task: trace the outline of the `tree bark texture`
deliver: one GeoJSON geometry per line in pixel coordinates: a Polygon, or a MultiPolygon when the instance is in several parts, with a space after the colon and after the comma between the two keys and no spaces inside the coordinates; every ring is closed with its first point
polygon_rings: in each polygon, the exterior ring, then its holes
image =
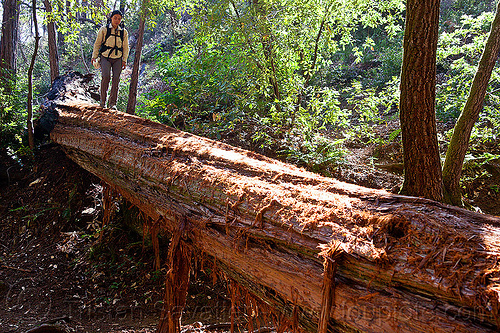
{"type": "Polygon", "coordinates": [[[12,90],[12,83],[15,77],[16,71],[16,58],[17,36],[19,17],[19,2],[16,0],[4,0],[3,5],[3,11],[2,32],[0,48],[0,71],[1,85],[5,88],[7,93],[12,90]]]}
{"type": "Polygon", "coordinates": [[[401,75],[400,118],[402,133],[403,152],[405,173],[401,194],[423,197],[439,201],[443,200],[443,188],[442,175],[437,135],[435,115],[436,54],[438,37],[439,5],[440,0],[408,0],[406,7],[406,21],[405,25],[403,61],[401,75]]]}
{"type": "Polygon", "coordinates": [[[37,56],[39,45],[40,36],[39,35],[37,19],[36,8],[36,0],[32,0],[32,10],[33,24],[35,31],[35,44],[34,49],[28,71],[28,86],[27,109],[27,126],[29,146],[32,151],[35,147],[34,135],[33,118],[33,107],[32,103],[33,97],[33,73],[35,62],[37,56]]]}
{"type": "Polygon", "coordinates": [[[464,159],[469,145],[470,136],[474,125],[478,119],[480,113],[483,107],[484,100],[489,81],[494,67],[497,61],[500,50],[500,4],[499,2],[494,20],[492,23],[489,35],[473,81],[466,104],[454,128],[453,134],[446,155],[445,162],[443,168],[443,179],[446,198],[447,202],[456,205],[462,205],[461,195],[460,181],[464,159]]]}
{"type": "Polygon", "coordinates": [[[141,55],[142,53],[143,44],[145,25],[145,16],[144,12],[141,16],[139,23],[139,28],[136,47],[135,48],[135,53],[133,66],[129,90],[129,94],[126,112],[130,114],[135,114],[135,110],[137,99],[137,94],[139,75],[141,55]]]}
{"type": "Polygon", "coordinates": [[[186,302],[186,297],[188,292],[189,282],[189,277],[191,266],[191,258],[192,254],[188,245],[181,240],[182,227],[186,225],[181,222],[181,230],[176,231],[169,246],[168,258],[169,268],[166,279],[165,288],[164,305],[157,331],[157,333],[177,333],[182,332],[180,328],[181,324],[180,320],[182,312],[186,302]]]}
{"type": "MultiPolygon", "coordinates": [[[[162,228],[174,234],[182,230],[182,243],[213,258],[230,279],[245,288],[275,311],[291,318],[305,331],[338,332],[493,332],[499,330],[500,270],[500,218],[475,213],[427,199],[391,194],[383,190],[370,189],[320,176],[258,154],[187,133],[122,112],[99,108],[81,91],[74,93],[77,85],[89,79],[74,74],[77,84],[70,89],[68,77],[55,80],[55,91],[44,105],[40,125],[50,132],[51,139],[63,147],[70,158],[114,187],[123,196],[140,209],[162,228]]],[[[184,272],[171,280],[185,279],[184,272]]],[[[183,303],[180,299],[171,304],[183,303]]]]}
{"type": "Polygon", "coordinates": [[[49,59],[51,82],[53,82],[58,75],[59,77],[59,59],[57,47],[56,35],[56,31],[55,24],[53,20],[50,16],[52,13],[52,6],[50,0],[44,0],[45,9],[48,16],[47,28],[48,34],[49,59]]]}

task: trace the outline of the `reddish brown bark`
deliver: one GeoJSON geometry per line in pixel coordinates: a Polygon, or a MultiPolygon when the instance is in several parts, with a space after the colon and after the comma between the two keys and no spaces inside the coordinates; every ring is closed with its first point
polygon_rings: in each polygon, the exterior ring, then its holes
{"type": "Polygon", "coordinates": [[[45,9],[47,14],[49,14],[47,25],[48,38],[49,56],[51,82],[53,82],[58,75],[59,77],[59,59],[57,47],[56,36],[56,30],[54,20],[49,16],[52,12],[52,6],[50,0],[44,0],[45,9]]]}
{"type": "Polygon", "coordinates": [[[12,85],[16,72],[16,49],[18,37],[17,38],[19,15],[19,4],[21,3],[16,0],[5,0],[3,3],[3,11],[2,32],[0,48],[0,83],[7,93],[12,90],[12,85]]]}
{"type": "Polygon", "coordinates": [[[439,201],[443,200],[443,188],[442,175],[437,135],[435,115],[436,54],[438,37],[439,10],[440,0],[407,0],[403,61],[401,75],[400,118],[401,125],[405,174],[401,194],[423,197],[439,201]]]}
{"type": "MultiPolygon", "coordinates": [[[[497,264],[500,253],[500,218],[475,213],[422,198],[408,197],[339,182],[257,154],[183,132],[124,113],[100,108],[80,100],[60,102],[56,99],[45,113],[57,112],[57,122],[50,135],[53,141],[63,146],[70,157],[80,165],[114,186],[123,196],[174,236],[183,229],[182,240],[191,247],[216,259],[217,265],[228,277],[289,319],[292,327],[297,323],[305,331],[317,331],[322,310],[321,330],[344,332],[360,331],[367,332],[492,332],[498,329],[500,289],[500,269],[497,264]],[[325,268],[319,252],[339,247],[343,255],[332,273],[323,274],[325,268]]],[[[188,270],[185,262],[171,263],[179,267],[169,281],[186,280],[188,270]]],[[[177,327],[178,321],[167,309],[161,327],[167,330],[177,327]]],[[[180,293],[172,291],[166,299],[171,306],[183,304],[183,286],[180,293]]],[[[66,93],[73,94],[67,86],[66,93]]]]}
{"type": "Polygon", "coordinates": [[[164,306],[162,312],[159,325],[156,332],[159,333],[179,333],[181,324],[180,321],[183,309],[185,305],[187,293],[189,285],[189,277],[191,266],[191,249],[181,239],[181,231],[177,231],[172,239],[169,247],[168,258],[169,270],[167,274],[165,286],[164,306]]]}
{"type": "Polygon", "coordinates": [[[323,285],[322,286],[322,299],[318,327],[318,333],[327,333],[328,329],[328,325],[332,310],[335,306],[335,277],[338,264],[343,254],[343,251],[338,243],[331,246],[329,246],[324,252],[320,254],[324,259],[323,285]]]}

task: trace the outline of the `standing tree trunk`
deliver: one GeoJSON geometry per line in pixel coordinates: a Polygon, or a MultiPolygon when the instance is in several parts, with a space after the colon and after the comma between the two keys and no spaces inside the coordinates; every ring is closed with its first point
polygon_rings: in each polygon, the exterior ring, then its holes
{"type": "Polygon", "coordinates": [[[36,0],[32,0],[33,21],[34,25],[35,33],[35,44],[33,53],[30,65],[28,71],[28,93],[27,104],[28,116],[27,123],[28,133],[28,137],[30,149],[34,150],[34,143],[33,120],[33,112],[32,108],[33,92],[33,83],[32,81],[34,65],[38,50],[40,36],[39,35],[37,19],[36,12],[36,0]]]}
{"type": "Polygon", "coordinates": [[[304,86],[298,90],[297,99],[295,107],[293,113],[291,117],[291,124],[293,125],[295,122],[295,117],[298,112],[304,98],[304,90],[309,86],[312,76],[316,69],[316,64],[319,51],[319,44],[320,40],[325,28],[325,25],[330,14],[330,11],[332,7],[331,3],[325,6],[325,12],[320,24],[314,43],[314,51],[312,57],[311,64],[304,67],[304,86]]]}
{"type": "Polygon", "coordinates": [[[445,193],[445,202],[455,205],[462,205],[462,200],[460,186],[460,181],[464,158],[469,145],[470,136],[474,125],[476,122],[483,107],[484,99],[489,81],[500,50],[500,3],[499,3],[494,21],[492,23],[490,33],[488,38],[476,73],[470,90],[468,99],[464,108],[454,128],[454,131],[446,155],[445,162],[443,168],[443,178],[445,193]]]}
{"type": "Polygon", "coordinates": [[[122,13],[125,13],[126,0],[121,0],[120,3],[120,4],[119,8],[122,13]]]}
{"type": "Polygon", "coordinates": [[[65,45],[64,40],[64,35],[60,30],[56,29],[57,33],[57,43],[58,53],[60,54],[64,54],[65,45]]]}
{"type": "MultiPolygon", "coordinates": [[[[264,75],[268,76],[269,85],[272,87],[274,96],[273,101],[281,101],[281,97],[277,75],[278,70],[276,67],[275,60],[276,56],[272,41],[272,35],[270,30],[266,27],[265,27],[261,37],[260,43],[263,54],[265,60],[265,64],[258,61],[254,61],[256,66],[264,75]]],[[[241,21],[241,17],[238,11],[238,7],[233,0],[230,0],[238,21],[241,28],[241,32],[245,37],[246,43],[252,54],[256,54],[258,47],[254,47],[246,31],[245,23],[241,21]]],[[[255,22],[250,24],[256,24],[262,19],[258,16],[267,17],[258,0],[252,0],[251,3],[253,7],[255,18],[255,22]]],[[[281,110],[280,104],[275,102],[275,106],[277,110],[281,110]]]]}
{"type": "Polygon", "coordinates": [[[44,0],[45,8],[47,15],[48,44],[49,50],[49,58],[50,68],[51,82],[53,82],[58,75],[59,77],[59,63],[57,47],[56,36],[56,32],[54,20],[51,16],[52,10],[52,6],[49,0],[44,0]]]}
{"type": "MultiPolygon", "coordinates": [[[[272,87],[274,98],[274,105],[277,110],[281,112],[281,108],[280,101],[282,101],[278,76],[278,69],[275,62],[276,56],[276,50],[274,44],[274,38],[271,30],[266,23],[267,18],[266,11],[262,4],[259,0],[250,0],[254,17],[254,22],[251,24],[261,24],[262,29],[260,39],[260,43],[263,55],[265,65],[258,65],[258,68],[262,71],[264,75],[268,76],[269,85],[272,87]]],[[[236,12],[236,6],[234,1],[230,1],[236,12]]],[[[250,39],[247,38],[247,43],[250,43],[250,39]]],[[[247,29],[243,26],[242,26],[243,30],[247,29]]],[[[237,14],[239,20],[240,17],[238,13],[237,14]]],[[[246,31],[242,31],[245,35],[246,31]]]]}
{"type": "Polygon", "coordinates": [[[139,23],[139,28],[136,47],[135,48],[135,54],[132,73],[131,78],[129,91],[129,95],[126,112],[130,114],[135,114],[135,108],[137,100],[137,93],[139,74],[141,54],[142,53],[143,41],[145,26],[145,5],[143,2],[141,17],[139,23]]]}
{"type": "MultiPolygon", "coordinates": [[[[64,44],[65,35],[61,30],[56,28],[56,32],[57,36],[56,40],[57,42],[58,55],[64,55],[65,53],[65,42],[64,44]]],[[[60,0],[55,2],[56,11],[60,11],[63,16],[65,16],[61,19],[67,20],[67,16],[63,14],[65,14],[63,4],[60,0]]]]}
{"type": "MultiPolygon", "coordinates": [[[[58,1],[58,3],[59,11],[63,13],[64,19],[67,23],[75,18],[74,14],[71,10],[71,4],[69,1],[65,1],[61,0],[62,1],[58,1]]],[[[66,54],[66,50],[65,37],[67,34],[56,29],[57,31],[57,35],[58,53],[63,55],[66,54]]]]}
{"type": "Polygon", "coordinates": [[[443,185],[436,126],[435,113],[436,54],[438,37],[439,9],[440,0],[407,0],[407,6],[404,40],[404,51],[401,78],[400,118],[401,123],[405,174],[404,181],[401,193],[406,195],[423,197],[439,201],[443,200],[443,185]]]}
{"type": "Polygon", "coordinates": [[[2,31],[0,51],[0,86],[4,88],[6,93],[12,92],[12,87],[14,76],[16,72],[16,56],[17,36],[19,17],[19,2],[16,0],[4,0],[3,7],[3,12],[2,31]]]}

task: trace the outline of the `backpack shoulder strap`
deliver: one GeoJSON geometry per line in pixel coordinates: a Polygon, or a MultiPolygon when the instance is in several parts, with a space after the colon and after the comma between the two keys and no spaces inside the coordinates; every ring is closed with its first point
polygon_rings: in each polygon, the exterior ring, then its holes
{"type": "Polygon", "coordinates": [[[104,38],[101,44],[99,51],[99,55],[100,55],[104,52],[109,49],[109,47],[105,45],[108,38],[110,37],[111,33],[111,28],[109,28],[109,25],[106,25],[106,33],[104,38]]]}
{"type": "MultiPolygon", "coordinates": [[[[110,53],[108,54],[111,54],[112,50],[115,50],[115,54],[118,55],[118,51],[122,51],[123,53],[123,46],[121,47],[117,47],[117,45],[116,45],[112,47],[105,45],[105,44],[107,40],[111,35],[111,30],[112,30],[108,24],[106,27],[106,33],[105,38],[101,45],[100,50],[100,54],[110,49],[111,49],[110,53]]],[[[122,28],[119,32],[119,36],[123,44],[124,34],[124,29],[122,28]]],[[[117,36],[115,30],[115,34],[112,36],[117,36]]]]}
{"type": "Polygon", "coordinates": [[[106,27],[106,33],[105,38],[103,42],[103,44],[106,43],[107,39],[110,37],[111,33],[111,29],[108,24],[106,27]]]}

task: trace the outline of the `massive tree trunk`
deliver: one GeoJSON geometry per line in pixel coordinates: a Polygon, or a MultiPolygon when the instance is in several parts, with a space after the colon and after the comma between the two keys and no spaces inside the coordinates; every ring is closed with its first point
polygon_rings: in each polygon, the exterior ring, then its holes
{"type": "Polygon", "coordinates": [[[2,31],[0,51],[0,85],[4,88],[6,93],[9,93],[12,89],[12,84],[13,84],[16,72],[16,56],[17,36],[19,16],[19,2],[16,0],[4,0],[3,5],[3,12],[2,31]]]}
{"type": "Polygon", "coordinates": [[[476,122],[483,107],[484,99],[489,81],[500,51],[500,3],[499,3],[494,21],[492,23],[489,35],[476,73],[470,90],[468,99],[464,108],[455,126],[448,150],[443,168],[443,179],[446,197],[446,201],[455,205],[462,205],[462,200],[460,182],[463,164],[469,144],[470,137],[473,127],[476,122]]]}
{"type": "MultiPolygon", "coordinates": [[[[55,81],[39,125],[49,131],[51,139],[63,147],[70,158],[108,183],[153,220],[157,226],[177,235],[178,243],[212,257],[229,278],[244,287],[274,311],[290,318],[291,328],[296,330],[295,322],[307,331],[320,331],[353,332],[493,332],[499,330],[500,270],[497,259],[500,254],[500,218],[475,213],[427,199],[394,195],[382,190],[369,189],[320,176],[258,154],[187,133],[128,114],[95,106],[79,85],[71,87],[71,82],[83,83],[91,78],[73,74],[55,81]]],[[[177,262],[173,265],[184,269],[168,277],[171,281],[186,279],[185,269],[190,264],[177,262]]],[[[178,316],[163,317],[164,331],[174,330],[178,316]]],[[[183,303],[182,296],[170,293],[166,299],[172,299],[173,306],[183,303]]],[[[170,256],[182,248],[172,247],[170,256]]]]}
{"type": "Polygon", "coordinates": [[[423,197],[439,201],[443,200],[443,185],[435,116],[436,55],[438,36],[439,8],[440,0],[407,0],[403,61],[401,75],[400,117],[402,137],[405,174],[401,194],[423,197]]]}
{"type": "Polygon", "coordinates": [[[59,77],[59,59],[57,47],[56,36],[56,30],[54,20],[51,16],[52,14],[52,6],[50,0],[44,0],[45,9],[48,17],[47,18],[48,43],[49,53],[49,58],[50,70],[51,82],[53,82],[58,75],[59,77]]]}

